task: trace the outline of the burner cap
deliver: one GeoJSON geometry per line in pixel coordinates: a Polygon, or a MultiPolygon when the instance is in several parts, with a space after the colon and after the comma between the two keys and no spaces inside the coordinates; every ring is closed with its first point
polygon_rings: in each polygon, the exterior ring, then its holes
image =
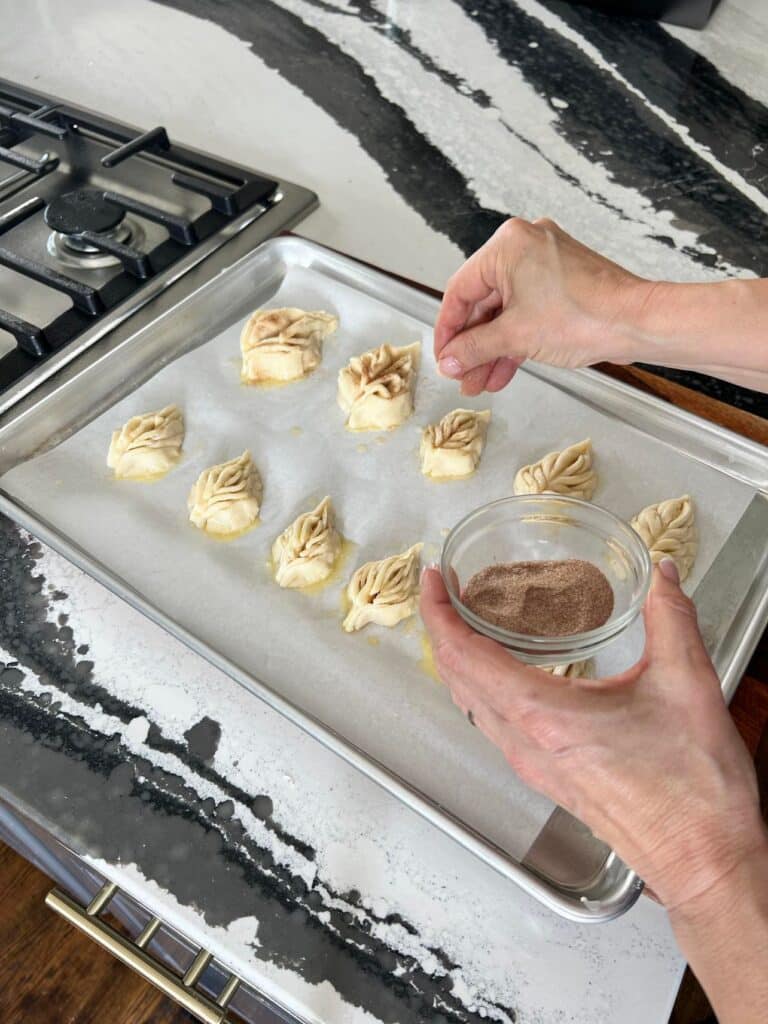
{"type": "Polygon", "coordinates": [[[49,203],[44,212],[45,223],[55,231],[68,235],[78,234],[84,231],[103,233],[114,229],[123,219],[125,215],[122,209],[104,198],[104,193],[96,189],[84,188],[61,195],[49,203]]]}

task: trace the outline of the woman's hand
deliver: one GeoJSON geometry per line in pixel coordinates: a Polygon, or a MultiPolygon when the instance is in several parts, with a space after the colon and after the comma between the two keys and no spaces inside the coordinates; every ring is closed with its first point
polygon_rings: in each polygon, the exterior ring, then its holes
{"type": "Polygon", "coordinates": [[[531,359],[559,366],[578,367],[601,361],[630,362],[638,355],[635,323],[656,285],[632,274],[573,239],[549,219],[530,222],[517,218],[505,222],[495,233],[448,281],[435,329],[435,355],[442,375],[462,380],[462,393],[470,395],[503,389],[523,361],[531,359]]]}
{"type": "Polygon", "coordinates": [[[421,612],[432,641],[436,665],[456,704],[499,747],[520,777],[580,818],[642,876],[669,909],[691,905],[767,843],[761,820],[754,768],[727,711],[716,675],[698,630],[694,606],[679,588],[674,563],[666,559],[656,571],[645,611],[647,645],[642,661],[622,675],[602,680],[561,679],[520,663],[499,645],[471,630],[453,609],[438,571],[426,570],[422,583],[421,612]]]}
{"type": "Polygon", "coordinates": [[[499,391],[509,383],[519,365],[528,359],[563,367],[581,367],[605,360],[625,364],[636,360],[703,372],[768,393],[768,280],[733,279],[713,283],[687,284],[645,280],[629,272],[573,239],[550,220],[528,221],[517,218],[507,221],[448,281],[435,328],[435,354],[442,375],[460,380],[462,393],[475,396],[484,390],[499,391]]]}

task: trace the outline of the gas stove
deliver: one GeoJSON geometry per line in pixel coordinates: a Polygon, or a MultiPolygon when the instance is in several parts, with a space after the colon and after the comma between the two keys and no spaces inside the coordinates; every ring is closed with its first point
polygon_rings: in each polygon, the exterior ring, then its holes
{"type": "Polygon", "coordinates": [[[0,80],[0,416],[41,389],[42,385],[110,337],[129,317],[133,328],[160,312],[168,292],[196,287],[263,240],[293,225],[316,205],[316,196],[307,189],[172,142],[163,126],[141,132],[96,113],[0,80]]]}

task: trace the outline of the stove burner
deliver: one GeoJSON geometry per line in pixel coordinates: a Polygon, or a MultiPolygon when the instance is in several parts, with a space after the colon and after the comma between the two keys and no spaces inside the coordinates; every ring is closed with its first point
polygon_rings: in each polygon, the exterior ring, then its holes
{"type": "Polygon", "coordinates": [[[121,222],[125,215],[124,211],[104,198],[103,192],[93,188],[82,188],[59,196],[50,202],[45,211],[44,216],[46,224],[58,233],[69,236],[88,231],[96,233],[105,233],[113,231],[121,222]]]}
{"type": "Polygon", "coordinates": [[[49,203],[44,212],[44,218],[47,225],[53,229],[47,244],[48,251],[64,266],[89,270],[120,266],[120,259],[97,245],[93,244],[95,234],[101,240],[114,242],[124,245],[143,242],[144,234],[135,222],[126,217],[125,210],[106,199],[102,191],[91,188],[83,188],[60,195],[49,203]],[[90,237],[82,237],[85,232],[90,233],[90,237]]]}
{"type": "MultiPolygon", "coordinates": [[[[65,234],[61,232],[55,232],[56,241],[69,251],[81,254],[93,254],[100,253],[103,251],[76,234],[65,234]]],[[[99,232],[99,238],[116,241],[125,244],[131,240],[132,233],[128,224],[124,222],[119,224],[112,230],[99,232]]]]}
{"type": "MultiPolygon", "coordinates": [[[[120,266],[121,262],[117,256],[100,250],[78,235],[67,235],[54,230],[48,237],[47,250],[61,266],[89,271],[120,266]]],[[[100,233],[98,238],[141,248],[146,238],[143,228],[133,218],[127,218],[111,231],[100,233]]]]}

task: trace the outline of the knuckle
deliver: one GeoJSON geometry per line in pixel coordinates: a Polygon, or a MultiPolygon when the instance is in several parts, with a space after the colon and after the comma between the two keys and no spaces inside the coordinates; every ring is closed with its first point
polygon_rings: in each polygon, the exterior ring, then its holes
{"type": "Polygon", "coordinates": [[[433,656],[439,675],[446,677],[456,677],[461,675],[464,664],[464,655],[461,647],[449,640],[443,639],[434,644],[433,656]]]}
{"type": "Polygon", "coordinates": [[[560,751],[568,747],[569,739],[565,726],[561,719],[545,709],[533,705],[529,705],[520,711],[518,717],[519,725],[523,732],[541,749],[550,752],[560,751]]]}
{"type": "Polygon", "coordinates": [[[696,606],[690,597],[688,597],[683,591],[678,591],[664,596],[663,601],[665,608],[671,611],[682,615],[696,622],[698,621],[696,606]]]}
{"type": "Polygon", "coordinates": [[[445,294],[455,289],[462,276],[463,267],[461,267],[448,277],[444,290],[445,294]]]}
{"type": "Polygon", "coordinates": [[[524,219],[519,217],[513,217],[502,223],[496,232],[503,238],[508,239],[515,239],[525,236],[530,227],[530,223],[524,219]]]}
{"type": "Polygon", "coordinates": [[[533,221],[534,226],[543,229],[547,232],[554,232],[559,230],[559,225],[552,219],[548,217],[542,217],[533,221]]]}

